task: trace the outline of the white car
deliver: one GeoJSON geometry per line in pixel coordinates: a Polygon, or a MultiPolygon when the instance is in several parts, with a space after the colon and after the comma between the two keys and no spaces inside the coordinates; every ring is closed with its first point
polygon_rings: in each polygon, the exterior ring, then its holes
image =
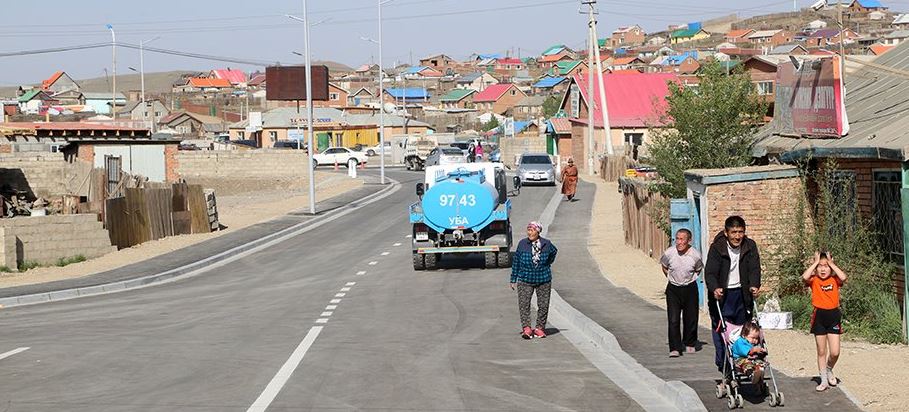
{"type": "Polygon", "coordinates": [[[313,155],[313,167],[338,164],[338,165],[347,166],[349,161],[354,160],[358,164],[366,164],[368,160],[367,155],[361,152],[357,152],[345,147],[330,147],[321,153],[313,155]]]}
{"type": "MultiPolygon", "coordinates": [[[[367,156],[376,156],[382,154],[382,148],[380,143],[376,145],[371,147],[364,148],[362,151],[366,153],[367,156]]],[[[385,141],[385,154],[390,155],[392,150],[390,141],[385,141]]]]}
{"type": "Polygon", "coordinates": [[[467,156],[462,151],[462,150],[456,147],[437,147],[432,149],[426,159],[425,164],[426,167],[440,165],[444,165],[462,163],[467,163],[467,156]]]}

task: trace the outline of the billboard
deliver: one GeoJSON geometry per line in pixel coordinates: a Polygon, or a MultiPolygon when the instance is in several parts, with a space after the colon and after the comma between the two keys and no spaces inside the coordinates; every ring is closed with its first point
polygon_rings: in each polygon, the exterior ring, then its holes
{"type": "MultiPolygon", "coordinates": [[[[266,68],[266,100],[287,101],[306,100],[306,78],[304,66],[271,66],[266,68]]],[[[312,80],[312,100],[317,101],[329,101],[329,74],[327,66],[314,64],[311,68],[312,80]]]]}
{"type": "Polygon", "coordinates": [[[776,91],[773,121],[779,134],[803,137],[842,137],[849,133],[849,125],[845,107],[843,79],[839,58],[835,56],[815,59],[798,60],[782,63],[778,66],[776,91]]]}

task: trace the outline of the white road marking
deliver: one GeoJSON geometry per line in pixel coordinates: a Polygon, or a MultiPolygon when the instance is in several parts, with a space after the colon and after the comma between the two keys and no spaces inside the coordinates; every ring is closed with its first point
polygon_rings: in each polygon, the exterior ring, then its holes
{"type": "Polygon", "coordinates": [[[10,357],[14,355],[25,351],[31,348],[29,347],[21,347],[16,349],[0,354],[0,360],[10,357]]]}
{"type": "Polygon", "coordinates": [[[392,245],[396,247],[403,245],[401,244],[403,243],[398,242],[397,242],[392,245]]]}
{"type": "Polygon", "coordinates": [[[373,265],[375,265],[379,262],[375,261],[370,261],[372,262],[367,263],[372,266],[373,265]]]}
{"type": "Polygon", "coordinates": [[[356,274],[356,275],[361,276],[366,274],[368,272],[364,271],[358,271],[356,274]]]}
{"type": "Polygon", "coordinates": [[[316,323],[324,324],[328,322],[329,319],[325,318],[321,318],[316,320],[316,323]]]}
{"type": "Polygon", "coordinates": [[[326,310],[333,310],[337,309],[337,305],[327,305],[325,309],[326,310]]]}
{"type": "Polygon", "coordinates": [[[405,238],[412,238],[412,235],[406,235],[405,238]]]}
{"type": "Polygon", "coordinates": [[[351,290],[351,288],[349,287],[344,287],[339,290],[342,292],[347,292],[351,290]]]}
{"type": "Polygon", "coordinates": [[[331,311],[327,311],[322,313],[319,315],[323,317],[328,317],[332,316],[333,312],[331,311]]]}
{"type": "Polygon", "coordinates": [[[347,281],[346,286],[352,286],[356,284],[356,282],[348,282],[347,281]]]}
{"type": "Polygon", "coordinates": [[[338,298],[339,298],[347,296],[346,295],[346,293],[338,293],[334,296],[338,298]]]}
{"type": "Polygon", "coordinates": [[[329,301],[331,302],[329,303],[333,304],[337,304],[341,302],[341,299],[333,299],[329,301]]]}
{"type": "Polygon", "coordinates": [[[383,252],[382,251],[381,256],[387,256],[391,253],[389,252],[383,252]]]}
{"type": "Polygon", "coordinates": [[[246,412],[264,412],[276,397],[300,363],[308,350],[312,345],[322,330],[323,326],[314,326],[310,330],[280,369],[253,404],[250,407],[246,412]]]}

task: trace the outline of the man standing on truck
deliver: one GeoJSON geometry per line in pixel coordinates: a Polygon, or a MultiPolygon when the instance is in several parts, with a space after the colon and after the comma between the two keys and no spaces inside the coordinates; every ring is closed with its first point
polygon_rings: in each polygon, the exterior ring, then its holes
{"type": "Polygon", "coordinates": [[[527,238],[521,240],[515,250],[513,259],[510,286],[512,290],[517,290],[520,319],[522,324],[521,336],[525,339],[530,339],[534,337],[546,338],[545,327],[548,315],[552,276],[551,266],[557,256],[557,248],[547,239],[541,238],[542,224],[532,220],[527,227],[527,238]],[[538,306],[536,328],[531,330],[530,306],[532,295],[536,293],[538,306]]]}

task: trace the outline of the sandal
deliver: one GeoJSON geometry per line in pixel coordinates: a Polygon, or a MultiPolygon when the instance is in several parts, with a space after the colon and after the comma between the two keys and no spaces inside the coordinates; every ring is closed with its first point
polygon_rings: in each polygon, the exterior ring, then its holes
{"type": "Polygon", "coordinates": [[[816,389],[817,392],[822,392],[827,390],[829,386],[828,387],[828,383],[824,382],[817,386],[816,389]]]}
{"type": "Polygon", "coordinates": [[[835,387],[838,385],[839,381],[836,377],[831,374],[833,373],[828,373],[828,385],[831,387],[835,387]]]}

